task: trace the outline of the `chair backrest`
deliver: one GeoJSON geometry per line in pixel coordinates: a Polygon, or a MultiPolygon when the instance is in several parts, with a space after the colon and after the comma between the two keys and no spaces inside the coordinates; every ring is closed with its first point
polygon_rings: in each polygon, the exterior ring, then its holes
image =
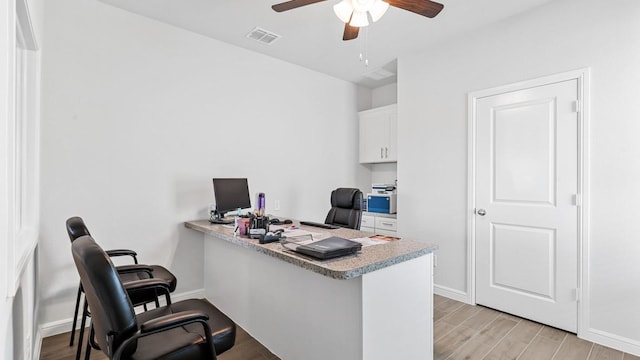
{"type": "Polygon", "coordinates": [[[363,194],[359,189],[353,188],[339,188],[331,192],[331,208],[324,223],[359,230],[360,228],[362,213],[363,194]]]}
{"type": "Polygon", "coordinates": [[[91,235],[82,218],[77,216],[67,219],[66,224],[67,231],[71,242],[72,242],[80,237],[84,236],[91,235]]]}
{"type": "MultiPolygon", "coordinates": [[[[97,341],[100,347],[110,358],[123,341],[131,337],[138,329],[134,309],[128,296],[118,276],[116,269],[106,253],[95,241],[92,237],[87,235],[75,239],[72,243],[72,253],[91,313],[93,327],[95,331],[97,341]]],[[[128,352],[134,352],[136,348],[135,344],[128,348],[128,352]]]]}

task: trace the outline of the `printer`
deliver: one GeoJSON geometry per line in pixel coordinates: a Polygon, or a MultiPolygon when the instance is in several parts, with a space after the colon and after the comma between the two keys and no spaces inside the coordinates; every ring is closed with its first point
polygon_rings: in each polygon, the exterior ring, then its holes
{"type": "Polygon", "coordinates": [[[372,188],[371,193],[367,194],[367,212],[382,213],[393,214],[397,212],[397,197],[396,186],[393,184],[372,184],[372,188]]]}

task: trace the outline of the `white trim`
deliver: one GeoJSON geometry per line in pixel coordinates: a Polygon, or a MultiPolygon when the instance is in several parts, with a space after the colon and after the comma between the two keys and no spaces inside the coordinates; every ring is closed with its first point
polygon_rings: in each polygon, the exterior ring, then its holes
{"type": "Polygon", "coordinates": [[[470,297],[469,294],[462,291],[439,285],[434,284],[434,294],[449,298],[454,300],[472,305],[476,304],[472,302],[470,297]]]}
{"type": "MultiPolygon", "coordinates": [[[[589,76],[590,72],[590,68],[584,68],[582,69],[574,70],[533,79],[531,79],[519,82],[476,91],[469,93],[469,96],[477,99],[492,96],[498,95],[519,90],[522,90],[565,81],[576,79],[580,82],[585,76],[589,76]]],[[[585,108],[584,103],[582,103],[584,108],[585,108]]]]}
{"type": "Polygon", "coordinates": [[[16,0],[16,9],[15,9],[17,18],[16,19],[17,23],[20,28],[26,48],[29,50],[35,51],[39,50],[39,49],[33,28],[27,1],[25,0],[16,0]]]}
{"type": "Polygon", "coordinates": [[[26,0],[15,0],[15,32],[13,48],[14,70],[12,78],[13,88],[8,89],[13,92],[13,109],[9,119],[11,129],[8,141],[11,145],[8,171],[9,193],[13,193],[13,198],[9,198],[9,232],[7,250],[7,295],[13,297],[20,285],[21,277],[38,243],[39,215],[39,183],[40,97],[40,56],[26,0]]]}
{"type": "Polygon", "coordinates": [[[32,355],[32,359],[40,359],[41,350],[42,346],[42,342],[43,338],[40,329],[37,329],[36,332],[33,344],[32,343],[33,348],[31,353],[32,355]]]}
{"type": "Polygon", "coordinates": [[[476,281],[475,262],[476,253],[475,222],[474,210],[475,206],[475,195],[476,176],[475,172],[476,160],[476,105],[478,100],[482,98],[559,82],[574,80],[578,80],[578,100],[582,107],[578,114],[579,123],[578,138],[579,145],[578,154],[578,179],[580,188],[578,190],[582,199],[582,204],[578,208],[578,254],[579,258],[578,269],[578,279],[579,285],[578,298],[583,300],[578,303],[578,334],[581,338],[587,329],[588,319],[588,238],[589,174],[588,170],[589,148],[589,123],[590,99],[589,95],[590,77],[590,68],[585,68],[538,78],[468,93],[468,192],[467,225],[468,231],[467,246],[469,250],[468,257],[468,275],[467,290],[472,304],[476,303],[475,285],[476,281]]]}
{"type": "Polygon", "coordinates": [[[614,334],[607,332],[594,329],[586,329],[579,337],[585,340],[600,344],[601,345],[619,350],[636,356],[640,356],[640,342],[614,334]]]}
{"type": "Polygon", "coordinates": [[[578,126],[579,137],[578,142],[578,192],[581,196],[580,205],[578,208],[578,231],[579,243],[578,252],[579,265],[578,281],[579,285],[578,296],[578,336],[584,338],[589,331],[590,327],[589,307],[590,302],[589,257],[590,240],[589,233],[590,186],[589,167],[590,152],[589,143],[590,135],[589,131],[590,125],[590,69],[588,68],[583,70],[582,74],[578,78],[579,108],[578,119],[579,119],[578,126]]]}
{"type": "Polygon", "coordinates": [[[33,257],[35,250],[37,246],[37,232],[32,234],[31,231],[28,236],[20,237],[16,237],[19,239],[25,239],[28,244],[28,248],[25,249],[17,260],[15,264],[15,269],[13,274],[14,278],[14,284],[8,284],[8,286],[11,286],[10,289],[14,294],[20,286],[22,280],[22,276],[29,262],[33,257]]]}
{"type": "Polygon", "coordinates": [[[15,1],[8,1],[2,8],[0,14],[5,21],[0,21],[2,27],[0,41],[0,84],[0,109],[5,109],[0,115],[0,243],[4,254],[0,262],[2,269],[0,276],[5,276],[5,289],[0,290],[8,297],[12,297],[14,293],[13,289],[14,285],[13,236],[13,171],[13,162],[14,132],[13,125],[14,121],[15,93],[15,60],[16,44],[15,1]]]}
{"type": "MultiPolygon", "coordinates": [[[[201,299],[206,298],[205,289],[203,288],[199,288],[201,289],[198,289],[178,294],[172,294],[171,296],[171,300],[172,302],[176,302],[191,299],[201,299]]],[[[162,298],[160,302],[162,306],[163,305],[165,304],[164,298],[162,298]]]]}
{"type": "Polygon", "coordinates": [[[44,338],[60,334],[70,331],[70,328],[72,324],[72,318],[63,319],[43,324],[38,327],[38,331],[43,339],[44,338]]]}
{"type": "MultiPolygon", "coordinates": [[[[64,319],[55,321],[43,324],[39,327],[38,332],[40,337],[44,338],[64,333],[69,332],[73,321],[72,317],[64,319]]],[[[204,288],[200,288],[202,289],[198,289],[178,294],[172,294],[171,297],[172,302],[176,302],[188,299],[197,298],[205,298],[205,292],[204,288]]],[[[165,302],[162,297],[161,304],[162,306],[165,302]]],[[[79,321],[78,326],[79,328],[79,321]]]]}
{"type": "Polygon", "coordinates": [[[476,165],[476,106],[477,96],[471,92],[468,96],[468,155],[467,159],[468,165],[467,209],[467,292],[469,299],[469,303],[475,305],[476,303],[475,282],[476,274],[475,270],[476,268],[475,255],[476,251],[475,246],[475,201],[476,195],[475,191],[476,165]]]}

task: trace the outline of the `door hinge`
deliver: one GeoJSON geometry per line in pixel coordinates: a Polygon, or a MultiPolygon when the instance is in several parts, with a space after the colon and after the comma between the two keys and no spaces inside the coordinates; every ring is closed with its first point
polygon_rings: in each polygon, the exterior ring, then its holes
{"type": "Polygon", "coordinates": [[[573,200],[573,202],[572,200],[574,206],[582,206],[582,198],[580,194],[573,194],[572,196],[573,200]]]}
{"type": "Polygon", "coordinates": [[[581,104],[579,100],[575,100],[573,104],[573,112],[580,113],[581,111],[581,104]]]}

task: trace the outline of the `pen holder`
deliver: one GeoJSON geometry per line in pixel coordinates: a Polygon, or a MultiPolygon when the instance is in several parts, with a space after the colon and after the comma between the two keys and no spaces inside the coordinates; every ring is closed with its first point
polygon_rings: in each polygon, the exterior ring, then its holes
{"type": "Polygon", "coordinates": [[[250,229],[265,229],[268,233],[269,229],[269,218],[266,216],[252,216],[250,219],[250,229]]]}
{"type": "Polygon", "coordinates": [[[247,235],[249,227],[250,227],[250,220],[247,218],[239,218],[237,221],[238,231],[240,235],[247,235]]]}

